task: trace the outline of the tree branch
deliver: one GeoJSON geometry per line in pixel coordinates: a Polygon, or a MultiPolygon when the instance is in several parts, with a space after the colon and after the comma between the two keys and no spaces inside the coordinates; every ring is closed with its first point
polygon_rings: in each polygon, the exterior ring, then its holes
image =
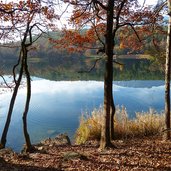
{"type": "Polygon", "coordinates": [[[139,36],[136,30],[135,29],[133,24],[129,23],[125,23],[118,26],[121,27],[122,27],[127,25],[131,27],[139,41],[142,42],[142,41],[139,36]]]}
{"type": "Polygon", "coordinates": [[[97,62],[101,60],[103,58],[101,57],[102,58],[97,58],[94,63],[93,65],[89,70],[85,71],[78,71],[78,73],[90,73],[96,66],[97,62]]]}
{"type": "Polygon", "coordinates": [[[97,0],[93,0],[92,1],[94,4],[98,4],[102,9],[107,10],[109,9],[99,1],[97,0]]]}
{"type": "Polygon", "coordinates": [[[126,65],[115,60],[113,60],[113,62],[121,66],[122,66],[126,65]]]}
{"type": "Polygon", "coordinates": [[[21,49],[20,52],[19,57],[17,62],[14,66],[12,72],[13,72],[13,76],[15,84],[17,84],[16,76],[15,71],[15,70],[17,67],[18,66],[19,66],[21,59],[21,49]]]}
{"type": "Polygon", "coordinates": [[[120,5],[120,7],[116,17],[116,26],[120,25],[119,24],[119,21],[120,15],[125,3],[126,3],[127,0],[123,0],[120,5]]]}
{"type": "Polygon", "coordinates": [[[0,76],[3,80],[6,86],[11,89],[13,87],[9,85],[8,84],[5,79],[3,75],[0,74],[0,76]]]}

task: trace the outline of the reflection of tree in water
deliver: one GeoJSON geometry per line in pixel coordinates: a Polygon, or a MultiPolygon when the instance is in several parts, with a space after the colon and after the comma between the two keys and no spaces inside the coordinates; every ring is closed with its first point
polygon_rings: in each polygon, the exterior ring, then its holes
{"type": "MultiPolygon", "coordinates": [[[[32,64],[32,70],[35,76],[37,76],[49,79],[56,80],[103,80],[104,66],[104,61],[100,61],[97,66],[91,73],[87,73],[85,72],[79,73],[79,71],[84,71],[89,69],[92,65],[94,61],[90,59],[87,63],[87,59],[82,58],[81,60],[78,56],[77,60],[74,60],[71,64],[71,61],[67,66],[67,62],[65,62],[65,64],[62,63],[59,65],[58,61],[53,61],[53,66],[55,66],[55,62],[57,67],[52,67],[51,63],[45,62],[47,63],[43,63],[43,68],[41,63],[36,63],[32,64]]],[[[129,59],[120,59],[119,61],[124,64],[122,71],[115,63],[114,68],[114,80],[147,80],[159,80],[163,79],[163,73],[160,71],[151,71],[150,68],[151,64],[149,60],[129,59]]]]}
{"type": "MultiPolygon", "coordinates": [[[[30,70],[32,75],[37,76],[43,78],[54,80],[99,80],[103,81],[104,65],[104,61],[102,60],[97,63],[96,68],[95,68],[89,73],[84,72],[80,73],[79,71],[82,71],[89,70],[95,61],[91,58],[89,58],[82,56],[81,58],[79,55],[75,56],[71,55],[71,56],[64,56],[60,57],[57,54],[56,58],[54,57],[45,58],[45,57],[41,59],[37,58],[33,58],[29,61],[30,65],[30,70]]],[[[118,61],[124,64],[124,65],[122,69],[116,64],[114,64],[114,80],[160,80],[164,79],[162,71],[151,70],[151,63],[149,60],[145,59],[119,59],[118,61]]],[[[6,61],[6,65],[3,66],[9,66],[5,68],[3,68],[6,74],[11,74],[10,67],[8,67],[13,65],[13,63],[10,59],[10,61],[6,61]]]]}

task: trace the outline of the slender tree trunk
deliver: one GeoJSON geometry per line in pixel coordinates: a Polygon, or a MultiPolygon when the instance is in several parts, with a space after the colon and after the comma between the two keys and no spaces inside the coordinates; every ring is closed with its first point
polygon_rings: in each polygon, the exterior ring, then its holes
{"type": "Polygon", "coordinates": [[[112,90],[113,72],[113,33],[113,14],[114,4],[114,0],[108,0],[108,2],[107,9],[108,7],[107,14],[107,22],[106,35],[105,52],[107,56],[105,66],[104,86],[104,118],[102,126],[101,134],[100,149],[102,149],[102,150],[112,145],[111,143],[110,130],[110,111],[112,94],[112,90]]]}
{"type": "Polygon", "coordinates": [[[170,139],[171,135],[170,137],[170,130],[169,132],[170,126],[170,66],[171,62],[170,64],[171,56],[171,1],[169,0],[168,1],[168,11],[169,17],[168,30],[167,39],[166,52],[166,56],[165,73],[165,124],[166,130],[165,139],[170,139]]]}
{"type": "Polygon", "coordinates": [[[113,96],[113,93],[112,93],[111,97],[112,95],[111,99],[111,103],[110,114],[110,135],[112,140],[114,140],[114,120],[115,108],[113,96]]]}
{"type": "Polygon", "coordinates": [[[29,109],[30,102],[31,96],[31,81],[30,74],[28,70],[27,59],[27,53],[28,53],[26,48],[23,44],[22,46],[24,46],[23,49],[24,66],[25,76],[26,74],[27,89],[27,93],[25,107],[23,114],[23,129],[25,140],[26,146],[24,150],[27,152],[31,152],[33,150],[33,146],[32,148],[30,137],[27,129],[27,116],[29,109]]]}
{"type": "MultiPolygon", "coordinates": [[[[115,107],[113,95],[113,56],[112,58],[112,76],[111,80],[112,78],[111,83],[112,81],[111,85],[112,83],[111,87],[112,85],[111,92],[111,97],[110,112],[110,134],[111,140],[114,140],[114,121],[115,107]]],[[[116,33],[117,29],[118,29],[116,25],[115,28],[113,32],[113,50],[115,46],[115,40],[114,40],[116,33]]]]}
{"type": "Polygon", "coordinates": [[[1,146],[0,148],[5,148],[7,135],[9,127],[11,120],[11,118],[15,102],[19,87],[22,79],[23,73],[23,66],[21,65],[19,76],[16,82],[16,83],[11,99],[9,108],[6,121],[2,135],[1,140],[1,146]]]}

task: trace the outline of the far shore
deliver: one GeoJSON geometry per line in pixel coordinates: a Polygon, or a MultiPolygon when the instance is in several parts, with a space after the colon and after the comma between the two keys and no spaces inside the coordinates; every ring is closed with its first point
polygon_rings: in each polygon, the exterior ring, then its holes
{"type": "Polygon", "coordinates": [[[126,55],[114,55],[114,59],[118,59],[116,58],[123,59],[150,59],[150,55],[140,54],[128,54],[126,55]]]}

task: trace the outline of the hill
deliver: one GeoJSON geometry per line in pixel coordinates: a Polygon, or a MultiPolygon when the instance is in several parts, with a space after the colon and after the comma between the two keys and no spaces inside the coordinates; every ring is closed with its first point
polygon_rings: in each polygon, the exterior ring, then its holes
{"type": "MultiPolygon", "coordinates": [[[[95,60],[101,56],[97,55],[95,50],[88,50],[84,52],[76,53],[70,53],[63,49],[58,49],[54,47],[54,44],[50,43],[47,35],[43,35],[34,45],[29,52],[29,67],[32,75],[54,80],[75,80],[82,79],[86,80],[90,79],[99,80],[103,80],[104,66],[104,59],[98,61],[95,68],[89,73],[88,71],[94,66],[95,60]]],[[[149,60],[150,56],[141,54],[125,54],[128,52],[124,49],[122,50],[116,51],[116,56],[117,61],[123,63],[123,67],[118,65],[114,64],[114,80],[123,80],[138,79],[163,79],[163,74],[162,70],[158,66],[152,65],[152,61],[149,60]]],[[[6,74],[12,74],[12,68],[17,62],[20,48],[15,46],[19,46],[19,42],[13,43],[6,46],[14,46],[14,48],[9,48],[0,46],[0,63],[1,61],[0,71],[6,74]]],[[[49,32],[50,37],[57,39],[61,36],[61,32],[49,32]]],[[[119,45],[118,44],[116,48],[117,50],[119,45]]]]}

